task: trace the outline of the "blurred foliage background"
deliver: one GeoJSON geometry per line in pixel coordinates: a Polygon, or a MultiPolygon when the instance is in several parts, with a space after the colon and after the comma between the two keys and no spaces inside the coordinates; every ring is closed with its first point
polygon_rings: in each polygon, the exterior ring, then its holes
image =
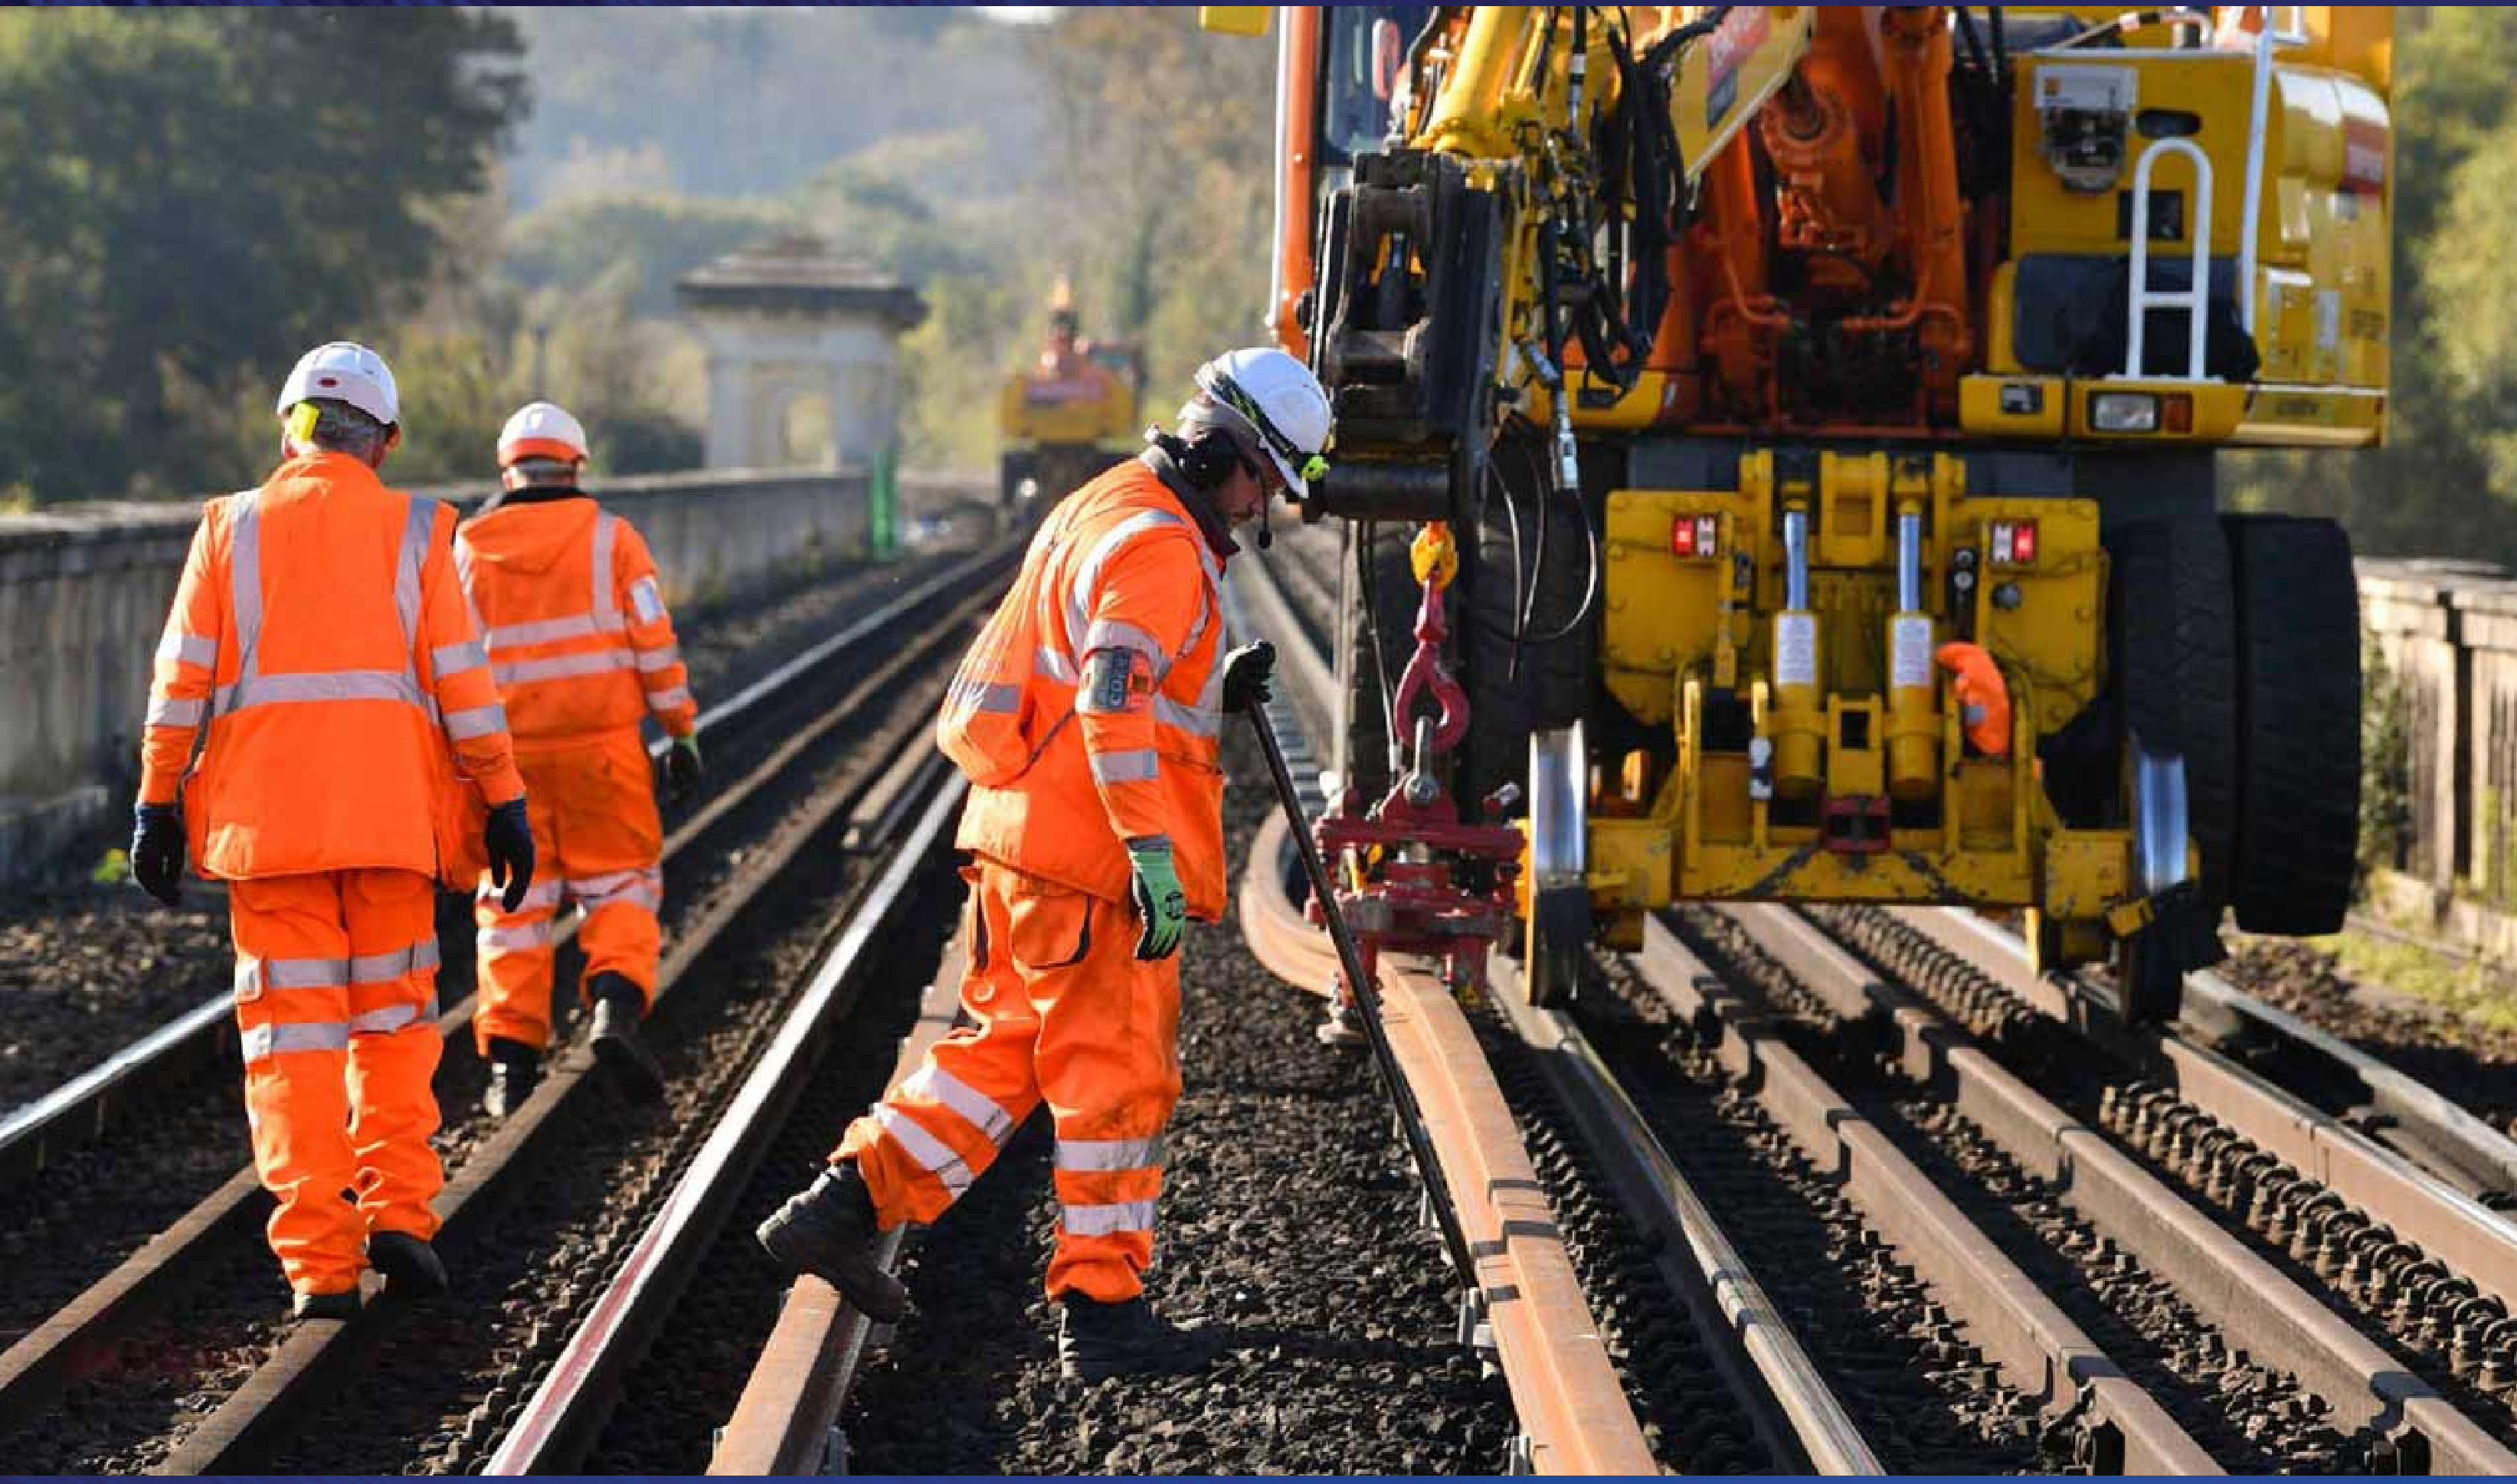
{"type": "Polygon", "coordinates": [[[1257,339],[1266,257],[1273,45],[1202,35],[1188,12],[1077,10],[1005,21],[966,9],[878,8],[649,11],[293,9],[0,12],[0,503],[196,495],[259,481],[276,449],[270,397],[300,350],[342,335],[384,351],[402,382],[406,439],[393,469],[405,482],[487,479],[497,426],[520,402],[546,395],[580,412],[610,475],[696,466],[705,404],[703,351],[672,311],[673,278],[718,254],[799,228],[921,287],[931,316],[906,344],[905,457],[915,466],[991,468],[997,386],[1037,348],[1051,283],[1071,275],[1088,333],[1144,341],[1156,389],[1174,388],[1215,348],[1257,339]]]}
{"type": "MultiPolygon", "coordinates": [[[[931,316],[906,342],[905,458],[915,466],[982,469],[993,463],[996,387],[1038,344],[1050,283],[1071,275],[1088,333],[1140,340],[1150,360],[1148,414],[1161,416],[1198,360],[1257,337],[1267,255],[1273,43],[1203,35],[1187,11],[1081,7],[1013,21],[943,7],[648,11],[295,9],[0,12],[0,502],[200,493],[257,481],[274,449],[269,396],[299,349],[340,334],[369,340],[396,364],[409,411],[397,475],[413,482],[485,478],[497,424],[522,400],[548,395],[581,412],[612,475],[697,464],[705,368],[697,341],[673,317],[671,281],[699,263],[778,232],[804,230],[922,288],[931,316]]],[[[2237,454],[2227,466],[2233,502],[2339,515],[2364,552],[2450,552],[2517,562],[2517,278],[2503,270],[2517,211],[2517,10],[2398,7],[2396,324],[2392,445],[2368,454],[2237,454]]]]}

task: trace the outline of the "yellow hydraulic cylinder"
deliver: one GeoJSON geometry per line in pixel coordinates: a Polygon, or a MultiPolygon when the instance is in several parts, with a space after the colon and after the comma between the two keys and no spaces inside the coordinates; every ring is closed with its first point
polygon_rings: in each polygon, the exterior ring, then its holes
{"type": "Polygon", "coordinates": [[[1786,596],[1783,608],[1774,616],[1772,656],[1773,703],[1769,722],[1775,748],[1773,774],[1778,794],[1801,799],[1819,791],[1821,776],[1821,743],[1825,722],[1820,681],[1821,621],[1811,608],[1809,573],[1809,513],[1806,505],[1787,505],[1782,517],[1786,596]]]}
{"type": "Polygon", "coordinates": [[[1897,799],[1910,801],[1931,797],[1938,787],[1938,746],[1940,722],[1936,709],[1934,622],[1924,609],[1921,574],[1922,508],[1918,503],[1901,502],[1896,514],[1898,605],[1887,620],[1886,648],[1889,661],[1887,734],[1890,793],[1897,799]]]}

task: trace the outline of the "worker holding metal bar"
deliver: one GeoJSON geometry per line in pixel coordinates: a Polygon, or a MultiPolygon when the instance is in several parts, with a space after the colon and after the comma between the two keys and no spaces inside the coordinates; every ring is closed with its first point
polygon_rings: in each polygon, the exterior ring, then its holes
{"type": "Polygon", "coordinates": [[[400,440],[398,392],[387,364],[367,347],[335,341],[302,357],[278,396],[283,462],[262,487],[208,502],[158,648],[142,750],[143,776],[130,862],[139,885],[174,906],[188,856],[202,874],[227,881],[236,954],[235,987],[255,1166],[277,1203],[266,1228],[302,1318],[346,1319],[359,1310],[361,1270],[373,1265],[397,1294],[434,1295],[448,1280],[433,1247],[443,1167],[429,1141],[440,1121],[431,1081],[440,1057],[436,884],[470,886],[485,863],[511,904],[531,890],[534,851],[504,712],[452,564],[453,510],[384,487],[376,473],[400,440]]]}
{"type": "Polygon", "coordinates": [[[508,709],[544,877],[520,904],[508,902],[485,879],[475,901],[481,1005],[472,1025],[490,1073],[484,1102],[491,1117],[506,1118],[533,1092],[550,1039],[557,917],[570,907],[584,913],[578,940],[585,961],[579,994],[592,1010],[591,1046],[619,1082],[643,1098],[661,1096],[663,1074],[638,1029],[652,1002],[660,965],[662,829],[641,726],[651,716],[670,739],[663,782],[676,803],[695,793],[702,776],[697,710],[651,552],[631,523],[600,507],[581,488],[589,445],[581,423],[562,407],[536,401],[510,417],[496,445],[503,491],[458,532],[454,561],[482,624],[492,669],[508,709]]]}
{"type": "Polygon", "coordinates": [[[1060,1308],[1060,1369],[1073,1379],[1197,1370],[1209,1356],[1204,1336],[1157,1318],[1142,1295],[1163,1178],[1161,1136],[1179,1090],[1177,949],[1187,920],[1217,920],[1225,905],[1219,735],[1223,716],[1262,700],[1273,652],[1261,642],[1226,653],[1218,592],[1222,563],[1239,550],[1231,528],[1260,517],[1278,492],[1299,500],[1324,469],[1330,403],[1311,372],[1278,349],[1236,350],[1204,365],[1172,433],[1061,502],[1033,540],[1015,584],[967,653],[939,718],[938,742],[972,783],[957,844],[972,853],[963,1006],[971,1024],[944,1039],[886,1100],[851,1124],[821,1177],[759,1227],[762,1246],[789,1271],[817,1273],[876,1322],[898,1320],[908,1293],[874,1257],[879,1230],[939,1217],[1044,1100],[1055,1119],[1054,1181],[1061,1213],[1045,1290],[1060,1308]]]}

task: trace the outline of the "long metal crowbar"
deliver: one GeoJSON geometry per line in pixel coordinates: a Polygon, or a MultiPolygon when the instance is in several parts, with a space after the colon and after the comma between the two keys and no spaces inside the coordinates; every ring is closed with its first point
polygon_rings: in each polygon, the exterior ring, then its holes
{"type": "Polygon", "coordinates": [[[1374,1056],[1397,1110],[1409,1150],[1423,1178],[1449,1252],[1463,1283],[1474,1289],[1479,1283],[1471,1251],[1448,1193],[1439,1159],[1425,1125],[1422,1110],[1400,1070],[1383,1020],[1379,986],[1364,970],[1361,957],[1340,907],[1269,718],[1261,704],[1245,708],[1264,755],[1312,890],[1320,903],[1352,1002],[1364,1027],[1374,1056]]]}

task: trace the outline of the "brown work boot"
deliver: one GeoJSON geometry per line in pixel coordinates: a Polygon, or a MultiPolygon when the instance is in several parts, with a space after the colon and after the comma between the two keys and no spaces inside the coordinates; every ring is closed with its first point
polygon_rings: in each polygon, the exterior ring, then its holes
{"type": "Polygon", "coordinates": [[[790,1199],[755,1230],[761,1247],[789,1274],[813,1273],[832,1285],[850,1304],[878,1324],[896,1324],[909,1308],[909,1295],[904,1286],[875,1259],[880,1230],[872,1197],[852,1161],[826,1168],[813,1185],[790,1199]]]}

